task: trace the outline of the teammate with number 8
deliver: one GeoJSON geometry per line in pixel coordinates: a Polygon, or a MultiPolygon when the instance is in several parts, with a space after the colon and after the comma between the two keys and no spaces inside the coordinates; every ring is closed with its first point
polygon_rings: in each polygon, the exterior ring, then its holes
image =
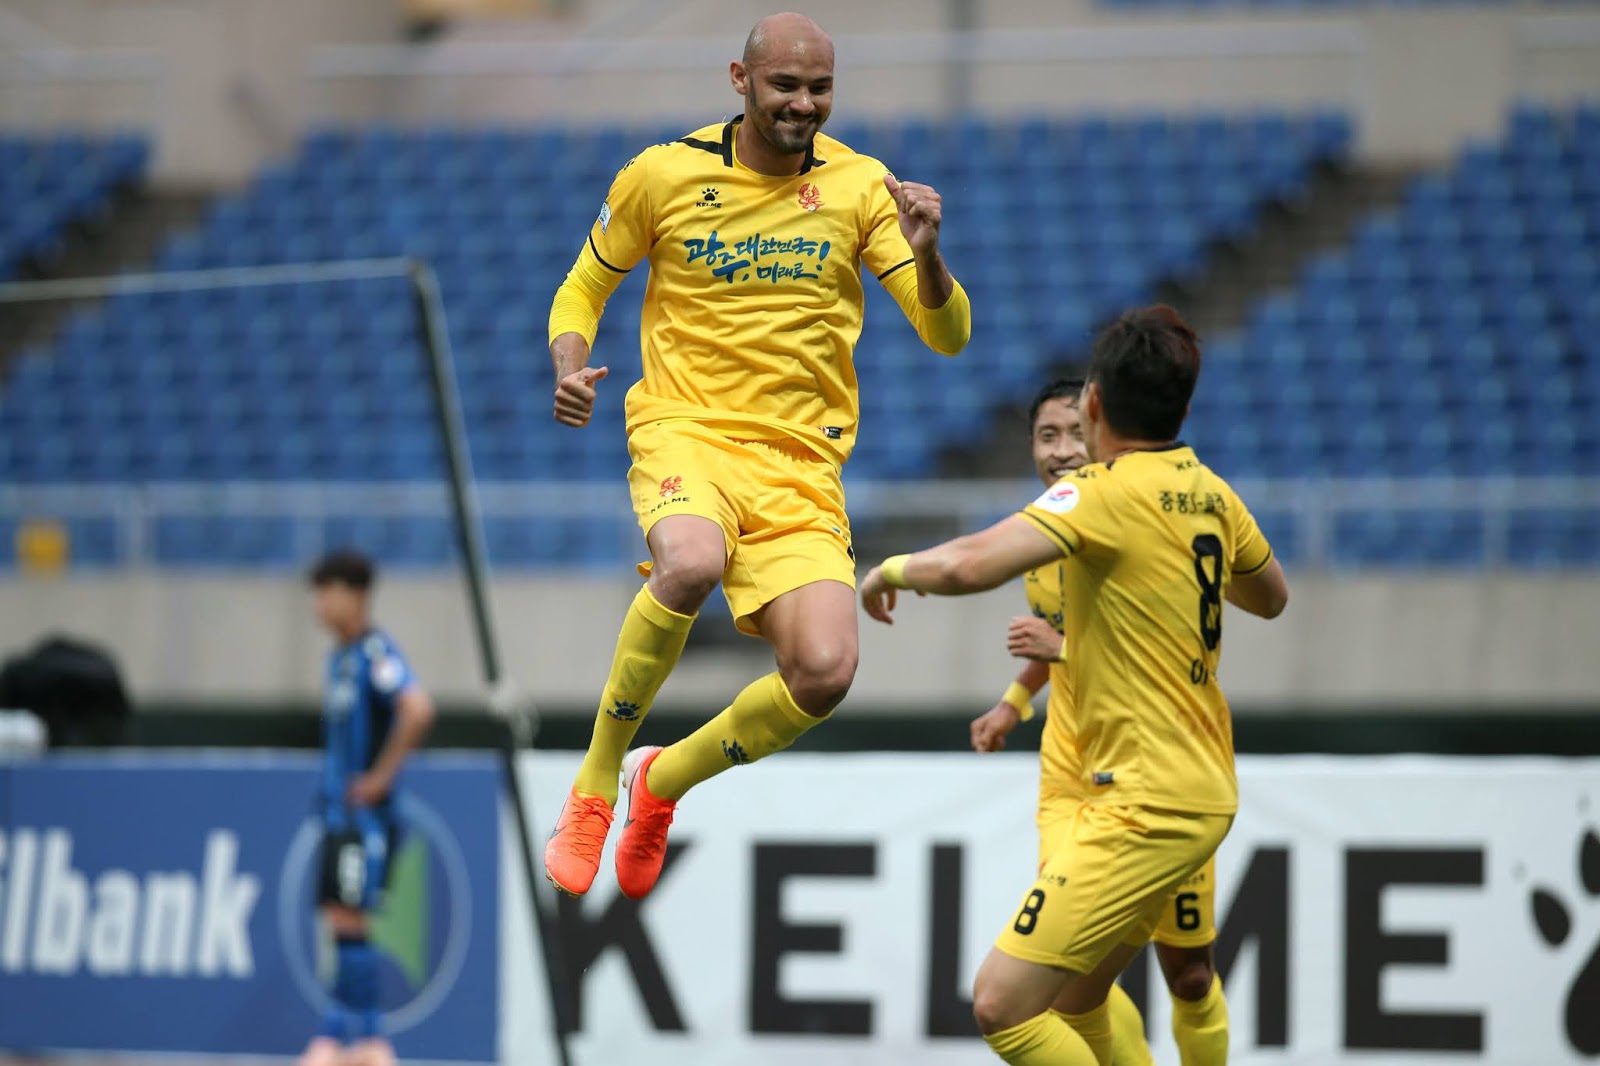
{"type": "MultiPolygon", "coordinates": [[[[1012,619],[1008,633],[1008,651],[1027,662],[997,705],[971,723],[972,745],[979,752],[999,751],[1018,724],[1032,717],[1031,699],[1048,683],[1050,691],[1040,748],[1038,816],[1040,868],[1070,837],[1077,809],[1084,795],[1063,628],[1063,596],[1068,560],[1060,558],[1025,574],[1025,590],[1031,614],[1012,619]]],[[[1226,1002],[1214,970],[1214,859],[1182,885],[1163,912],[1153,940],[1173,1003],[1172,1027],[1182,1066],[1221,1066],[1227,1059],[1228,1023],[1226,1002]]],[[[1028,418],[1035,469],[1047,489],[1088,462],[1078,406],[1084,382],[1081,378],[1064,378],[1046,384],[1031,405],[1028,418]]],[[[1153,1060],[1145,1038],[1144,1018],[1122,987],[1113,984],[1108,997],[1115,1066],[1151,1066],[1153,1060]]],[[[1221,545],[1217,544],[1210,570],[1196,572],[1208,612],[1217,590],[1221,545]]],[[[1220,596],[1215,598],[1215,612],[1201,620],[1201,640],[1214,649],[1220,638],[1220,596]]],[[[1021,936],[1030,932],[1042,901],[1032,892],[1014,927],[1021,936]]]]}
{"type": "Polygon", "coordinates": [[[1024,511],[986,530],[915,554],[890,557],[861,580],[860,597],[869,616],[888,623],[899,589],[950,596],[982,592],[1065,557],[1063,619],[1084,797],[1072,825],[978,971],[973,1001],[979,1028],[995,1053],[1014,1066],[1111,1066],[1113,1038],[1106,997],[1117,975],[1150,938],[1175,892],[1205,865],[1230,828],[1237,805],[1229,709],[1215,678],[1221,648],[1220,599],[1262,617],[1276,617],[1287,605],[1288,589],[1281,570],[1244,503],[1177,438],[1201,367],[1197,337],[1172,308],[1156,307],[1127,313],[1097,337],[1080,408],[1091,463],[1051,487],[1024,511]]]}

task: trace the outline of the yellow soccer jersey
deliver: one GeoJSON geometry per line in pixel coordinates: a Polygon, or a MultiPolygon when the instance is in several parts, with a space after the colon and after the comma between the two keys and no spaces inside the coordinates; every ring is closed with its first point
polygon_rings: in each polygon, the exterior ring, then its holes
{"type": "Polygon", "coordinates": [[[1221,648],[1223,603],[1232,575],[1259,571],[1271,560],[1271,549],[1246,507],[1227,483],[1199,462],[1192,449],[1180,443],[1164,449],[1129,453],[1109,463],[1089,465],[1060,480],[1022,514],[1061,547],[1069,562],[1063,597],[1065,638],[1071,651],[1067,665],[1087,796],[1113,802],[1200,813],[1233,813],[1237,808],[1230,711],[1215,677],[1221,648]]]}
{"type": "Polygon", "coordinates": [[[734,136],[741,117],[647,149],[620,170],[551,313],[551,336],[580,331],[592,342],[599,310],[625,274],[646,259],[650,272],[641,321],[642,378],[627,394],[627,430],[662,419],[688,418],[732,435],[756,439],[796,438],[840,464],[847,458],[856,438],[859,409],[853,353],[863,319],[862,267],[884,283],[928,345],[946,354],[958,353],[970,335],[970,307],[960,285],[943,308],[932,310],[920,306],[912,252],[900,229],[896,205],[883,184],[885,165],[819,133],[799,175],[770,177],[744,167],[737,158],[734,136]],[[583,307],[563,297],[577,292],[594,317],[584,321],[583,307]]]}
{"type": "MultiPolygon", "coordinates": [[[[1077,801],[1082,798],[1081,766],[1073,717],[1072,692],[1065,661],[1050,663],[1046,720],[1041,735],[1041,796],[1077,801]]],[[[1024,580],[1029,607],[1034,616],[1045,620],[1059,633],[1064,633],[1064,588],[1067,564],[1065,559],[1029,571],[1024,580]]]]}

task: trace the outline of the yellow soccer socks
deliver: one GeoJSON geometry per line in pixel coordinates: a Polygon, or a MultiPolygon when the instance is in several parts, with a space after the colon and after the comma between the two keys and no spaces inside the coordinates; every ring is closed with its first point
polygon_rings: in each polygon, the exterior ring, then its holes
{"type": "Polygon", "coordinates": [[[690,788],[732,767],[755,761],[785,748],[827,718],[808,715],[799,706],[776,671],[752,683],[738,695],[730,706],[689,736],[665,748],[648,768],[647,790],[656,796],[675,801],[681,798],[690,788]]]}
{"type": "Polygon", "coordinates": [[[573,786],[577,791],[603,797],[614,805],[617,799],[619,774],[622,760],[654,698],[680,658],[694,618],[674,612],[659,603],[646,585],[637,594],[626,616],[617,641],[611,671],[603,692],[588,749],[573,786]]]}
{"type": "Polygon", "coordinates": [[[1105,1066],[1109,1059],[1099,1060],[1090,1046],[1061,1013],[1048,1011],[1011,1028],[984,1036],[986,1042],[999,1057],[1011,1066],[1105,1066]]]}
{"type": "Polygon", "coordinates": [[[1220,979],[1214,976],[1209,990],[1201,1000],[1191,1002],[1172,996],[1172,1031],[1179,1050],[1182,1066],[1225,1066],[1229,1046],[1228,1013],[1220,979]]]}
{"type": "Polygon", "coordinates": [[[1113,1036],[1113,1066],[1154,1066],[1154,1061],[1145,1036],[1144,1021],[1139,1009],[1120,984],[1112,984],[1106,1003],[1110,1016],[1110,1024],[1113,1036]]]}
{"type": "Polygon", "coordinates": [[[1096,1066],[1113,1066],[1113,1038],[1111,1014],[1108,1004],[1103,1003],[1098,1007],[1086,1013],[1072,1015],[1056,1013],[1070,1026],[1090,1049],[1096,1066]]]}

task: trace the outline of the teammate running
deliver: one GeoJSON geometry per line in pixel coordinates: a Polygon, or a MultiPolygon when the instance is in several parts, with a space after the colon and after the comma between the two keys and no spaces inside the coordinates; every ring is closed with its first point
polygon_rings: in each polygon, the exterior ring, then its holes
{"type": "MultiPolygon", "coordinates": [[[[977,752],[1000,751],[1017,725],[1032,718],[1034,696],[1048,683],[1050,692],[1040,746],[1041,768],[1038,812],[1040,869],[1070,836],[1075,814],[1084,797],[1064,639],[1064,583],[1067,578],[1067,559],[1059,558],[1024,575],[1030,615],[1013,618],[1008,631],[1008,651],[1027,662],[996,706],[972,722],[972,745],[977,752]]],[[[1172,1028],[1183,1066],[1221,1066],[1226,1063],[1228,1043],[1226,1003],[1214,967],[1214,858],[1182,885],[1162,914],[1153,939],[1173,1005],[1172,1028]]],[[[1088,462],[1078,407],[1083,380],[1062,378],[1043,387],[1028,413],[1033,461],[1046,489],[1088,462]]],[[[1153,1066],[1141,1014],[1121,985],[1112,984],[1108,998],[1115,1066],[1153,1066]]]]}
{"type": "Polygon", "coordinates": [[[397,779],[404,762],[425,736],[435,716],[433,701],[417,682],[396,642],[372,625],[369,602],[375,567],[363,554],[338,550],[319,561],[309,575],[317,618],[338,643],[329,656],[323,725],[325,750],[320,801],[324,827],[319,894],[322,917],[336,947],[336,976],[331,990],[333,1002],[320,1035],[311,1041],[301,1059],[301,1066],[393,1066],[395,1053],[380,1028],[378,958],[368,940],[368,914],[379,905],[402,828],[396,813],[397,779]]]}
{"type": "Polygon", "coordinates": [[[883,165],[818,132],[832,109],[834,52],[828,35],[806,17],[782,13],[758,22],[729,72],[746,114],[643,151],[618,174],[570,274],[555,296],[550,321],[557,421],[576,427],[588,423],[606,367],[589,367],[590,348],[605,302],[625,274],[644,260],[650,264],[641,328],[643,377],[626,396],[630,489],[652,559],[640,569],[648,578],[624,620],[587,753],[545,852],[546,873],[561,890],[578,895],[590,889],[613,818],[621,768],[630,799],[615,864],[622,892],[640,899],[657,883],[675,803],[698,782],[781,750],[830,715],[853,680],[857,659],[854,563],[839,473],[857,437],[858,399],[852,353],[863,319],[862,267],[878,278],[931,349],[959,353],[970,337],[970,304],[939,254],[940,196],[927,186],[897,181],[883,165]],[[679,656],[696,612],[720,580],[738,629],[772,644],[778,669],[750,685],[710,722],[672,746],[624,753],[679,656]]]}
{"type": "Polygon", "coordinates": [[[1229,712],[1215,676],[1220,654],[1223,600],[1268,619],[1282,612],[1289,592],[1281,570],[1244,503],[1177,438],[1201,365],[1194,331],[1169,307],[1129,312],[1097,337],[1080,408],[1091,463],[1054,485],[1021,513],[984,531],[914,554],[891,557],[862,580],[860,592],[867,614],[887,623],[899,588],[952,596],[982,591],[1066,557],[1063,620],[1085,795],[1068,838],[1052,852],[1016,915],[980,968],[974,996],[978,1026],[995,1053],[1014,1066],[1111,1066],[1112,1033],[1106,1001],[1111,983],[1153,933],[1172,894],[1205,864],[1227,833],[1238,805],[1229,712]]]}

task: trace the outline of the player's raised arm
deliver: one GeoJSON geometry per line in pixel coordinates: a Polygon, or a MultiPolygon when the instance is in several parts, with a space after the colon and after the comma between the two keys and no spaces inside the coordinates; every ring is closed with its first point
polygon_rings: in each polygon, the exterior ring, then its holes
{"type": "Polygon", "coordinates": [[[965,347],[971,335],[971,309],[967,295],[948,269],[939,247],[939,233],[942,222],[942,200],[937,191],[926,185],[899,181],[892,175],[884,175],[882,189],[873,192],[871,217],[867,221],[868,232],[862,250],[863,263],[876,275],[916,329],[925,344],[944,355],[955,355],[965,347]]]}
{"type": "Polygon", "coordinates": [[[607,367],[589,368],[592,344],[607,300],[630,270],[648,254],[654,238],[654,222],[648,194],[646,158],[643,153],[620,170],[574,264],[553,299],[549,320],[550,348],[556,384],[554,414],[558,422],[577,427],[587,424],[592,414],[597,385],[608,373],[607,367]]]}

